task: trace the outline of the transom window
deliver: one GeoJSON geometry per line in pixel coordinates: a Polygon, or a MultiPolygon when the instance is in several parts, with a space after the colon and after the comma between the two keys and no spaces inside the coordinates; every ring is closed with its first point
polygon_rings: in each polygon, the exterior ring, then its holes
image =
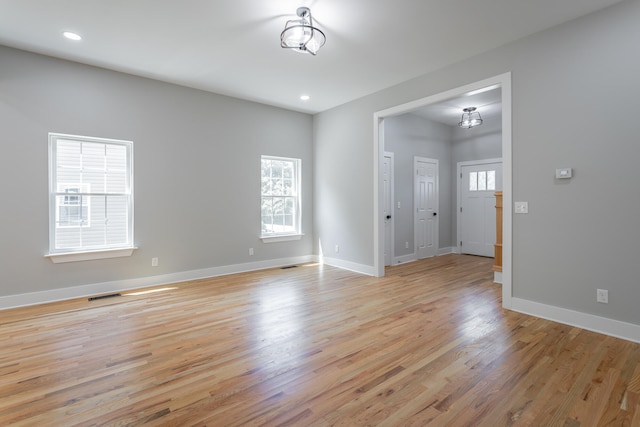
{"type": "Polygon", "coordinates": [[[496,170],[486,170],[488,171],[469,172],[469,191],[475,192],[476,191],[494,191],[496,188],[496,170]]]}
{"type": "Polygon", "coordinates": [[[301,234],[300,208],[301,204],[300,189],[300,159],[287,158],[268,156],[261,156],[261,236],[264,237],[301,234]]]}
{"type": "Polygon", "coordinates": [[[49,138],[50,182],[49,202],[50,206],[50,254],[58,254],[126,248],[133,248],[132,142],[50,133],[49,138]]]}

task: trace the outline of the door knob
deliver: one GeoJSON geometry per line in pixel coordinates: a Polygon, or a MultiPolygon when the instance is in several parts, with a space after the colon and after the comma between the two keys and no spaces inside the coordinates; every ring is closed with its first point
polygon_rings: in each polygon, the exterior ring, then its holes
{"type": "Polygon", "coordinates": [[[391,215],[387,215],[386,218],[387,219],[391,219],[391,215]]]}
{"type": "Polygon", "coordinates": [[[433,212],[433,216],[437,216],[437,213],[435,212],[433,212]]]}

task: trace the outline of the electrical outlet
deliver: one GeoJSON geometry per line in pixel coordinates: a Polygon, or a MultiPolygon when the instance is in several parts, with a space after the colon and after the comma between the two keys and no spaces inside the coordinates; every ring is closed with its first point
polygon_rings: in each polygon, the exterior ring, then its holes
{"type": "Polygon", "coordinates": [[[514,210],[516,214],[527,214],[528,212],[528,202],[515,202],[515,208],[514,210]]]}
{"type": "Polygon", "coordinates": [[[339,253],[339,245],[336,244],[335,247],[335,252],[338,253],[339,253]]]}
{"type": "Polygon", "coordinates": [[[597,289],[597,302],[602,303],[608,303],[608,290],[601,289],[597,289]]]}
{"type": "Polygon", "coordinates": [[[153,257],[151,261],[151,266],[156,267],[157,267],[159,262],[157,257],[153,257]]]}
{"type": "Polygon", "coordinates": [[[249,256],[253,256],[254,254],[254,248],[249,248],[249,256]]]}
{"type": "Polygon", "coordinates": [[[409,247],[409,242],[407,242],[409,241],[405,242],[405,248],[408,249],[409,247]]]}

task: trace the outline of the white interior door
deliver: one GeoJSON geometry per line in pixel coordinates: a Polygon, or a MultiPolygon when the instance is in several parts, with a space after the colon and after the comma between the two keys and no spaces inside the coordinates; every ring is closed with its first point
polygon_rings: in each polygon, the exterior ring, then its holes
{"type": "Polygon", "coordinates": [[[438,184],[438,160],[419,157],[415,157],[414,160],[414,219],[415,217],[414,233],[417,256],[418,259],[433,257],[437,255],[438,247],[438,184]]]}
{"type": "Polygon", "coordinates": [[[393,250],[394,246],[393,220],[392,216],[393,210],[393,153],[385,152],[383,160],[382,180],[383,184],[383,210],[384,232],[384,265],[387,266],[391,265],[394,254],[393,250]]]}
{"type": "Polygon", "coordinates": [[[494,247],[496,235],[495,192],[502,190],[502,161],[480,162],[475,163],[469,162],[460,165],[460,189],[459,226],[458,234],[459,236],[461,253],[492,257],[494,256],[494,247]]]}

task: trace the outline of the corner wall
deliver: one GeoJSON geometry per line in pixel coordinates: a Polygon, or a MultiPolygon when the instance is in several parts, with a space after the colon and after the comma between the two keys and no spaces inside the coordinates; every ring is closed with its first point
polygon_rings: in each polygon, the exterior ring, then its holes
{"type": "Polygon", "coordinates": [[[594,318],[640,326],[640,311],[636,309],[640,296],[640,263],[636,261],[640,229],[636,224],[640,203],[638,182],[632,178],[636,159],[640,154],[635,121],[625,119],[636,107],[637,77],[640,73],[640,57],[632,54],[640,37],[640,2],[633,0],[619,4],[317,115],[314,122],[315,183],[331,175],[323,190],[315,193],[317,211],[317,235],[322,242],[343,239],[342,247],[353,248],[338,255],[346,261],[373,266],[373,134],[372,117],[376,112],[508,72],[512,74],[512,179],[514,200],[529,202],[529,215],[513,215],[513,300],[560,309],[567,313],[580,313],[594,318]],[[554,179],[554,170],[561,167],[573,167],[575,175],[569,182],[559,182],[554,179]],[[596,304],[596,288],[609,289],[609,304],[596,304]],[[339,156],[349,169],[333,169],[330,161],[339,156]],[[337,183],[348,182],[355,170],[359,177],[346,189],[337,183]],[[335,230],[350,230],[338,235],[335,230]]]}
{"type": "Polygon", "coordinates": [[[141,279],[152,277],[186,277],[180,273],[228,271],[223,267],[235,265],[239,269],[283,263],[313,254],[312,162],[312,117],[308,115],[52,58],[0,46],[0,122],[3,165],[0,169],[2,208],[0,212],[0,297],[41,292],[57,295],[57,290],[102,283],[153,283],[141,279]],[[135,245],[140,248],[130,257],[53,265],[44,255],[48,252],[48,132],[131,140],[134,147],[135,245]],[[264,244],[260,239],[260,158],[261,154],[302,158],[303,222],[304,237],[298,241],[264,244]],[[151,257],[159,257],[159,267],[151,267],[151,257]],[[254,248],[255,256],[249,256],[249,248],[254,248]]]}

